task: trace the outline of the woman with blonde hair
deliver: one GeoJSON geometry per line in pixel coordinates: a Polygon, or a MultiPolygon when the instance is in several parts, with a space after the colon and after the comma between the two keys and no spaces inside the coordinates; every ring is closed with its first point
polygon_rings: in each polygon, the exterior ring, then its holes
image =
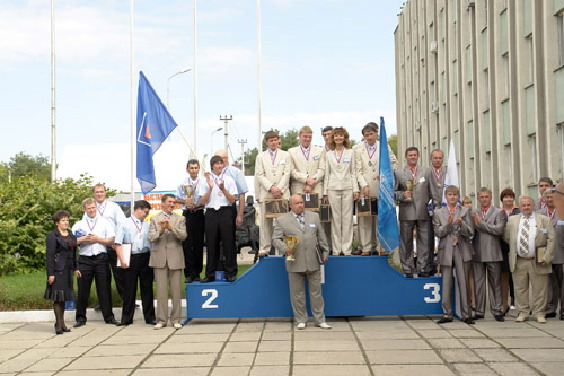
{"type": "Polygon", "coordinates": [[[349,133],[342,127],[333,128],[331,139],[329,146],[330,150],[326,153],[326,165],[324,181],[324,202],[329,202],[331,206],[332,219],[331,226],[331,232],[333,247],[333,253],[337,255],[341,254],[350,255],[351,253],[353,236],[353,204],[359,197],[359,191],[355,171],[355,159],[351,144],[349,133]]]}

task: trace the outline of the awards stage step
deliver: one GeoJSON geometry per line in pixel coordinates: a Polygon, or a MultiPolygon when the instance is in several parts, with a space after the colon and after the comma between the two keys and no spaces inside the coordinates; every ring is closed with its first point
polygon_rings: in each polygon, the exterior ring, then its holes
{"type": "MultiPolygon", "coordinates": [[[[323,265],[324,273],[322,277],[326,316],[367,316],[390,315],[442,315],[441,300],[441,277],[417,278],[407,278],[389,265],[387,256],[330,256],[328,261],[323,265]]],[[[268,256],[259,261],[235,282],[186,283],[186,293],[187,321],[196,318],[293,317],[290,301],[288,279],[284,264],[285,260],[283,256],[268,256]]]]}

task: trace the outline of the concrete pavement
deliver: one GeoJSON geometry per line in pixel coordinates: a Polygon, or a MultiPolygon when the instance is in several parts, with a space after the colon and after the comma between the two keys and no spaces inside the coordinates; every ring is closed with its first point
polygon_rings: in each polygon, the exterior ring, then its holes
{"type": "Polygon", "coordinates": [[[177,331],[169,327],[156,331],[139,318],[129,327],[118,327],[98,321],[89,321],[87,325],[62,335],[54,335],[53,322],[31,323],[0,323],[0,374],[15,375],[159,375],[230,375],[309,375],[355,375],[560,375],[564,374],[564,322],[549,318],[547,324],[539,324],[534,321],[518,324],[509,315],[506,322],[498,323],[489,317],[471,326],[458,322],[441,325],[436,324],[436,318],[424,317],[381,317],[339,318],[329,319],[334,328],[329,331],[319,329],[310,324],[305,331],[297,331],[289,319],[197,319],[177,331]]]}

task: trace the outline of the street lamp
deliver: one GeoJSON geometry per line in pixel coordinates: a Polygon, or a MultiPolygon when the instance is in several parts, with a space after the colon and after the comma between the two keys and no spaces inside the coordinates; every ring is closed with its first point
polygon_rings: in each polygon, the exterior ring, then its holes
{"type": "Polygon", "coordinates": [[[168,109],[170,110],[169,103],[170,85],[170,81],[172,78],[184,73],[191,71],[191,68],[186,68],[175,73],[168,78],[167,83],[167,102],[166,104],[168,109]]]}
{"type": "Polygon", "coordinates": [[[220,127],[219,128],[215,130],[211,133],[210,142],[210,155],[213,156],[213,134],[222,130],[224,128],[220,127]]]}

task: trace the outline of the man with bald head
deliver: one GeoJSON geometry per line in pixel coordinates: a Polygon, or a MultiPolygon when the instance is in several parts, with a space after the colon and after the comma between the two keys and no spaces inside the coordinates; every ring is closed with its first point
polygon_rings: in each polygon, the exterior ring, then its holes
{"type": "Polygon", "coordinates": [[[301,194],[294,194],[289,199],[290,212],[276,219],[273,233],[272,244],[284,255],[293,256],[293,260],[286,259],[286,267],[289,279],[291,303],[298,330],[306,329],[308,318],[305,291],[305,282],[307,278],[311,308],[315,320],[316,326],[322,329],[331,329],[330,325],[326,323],[324,312],[324,302],[321,289],[321,272],[320,263],[325,262],[328,255],[328,250],[325,232],[321,226],[319,217],[317,213],[304,210],[304,203],[301,194]],[[297,244],[290,250],[288,244],[283,239],[290,236],[297,238],[297,244]],[[319,246],[319,254],[317,249],[319,246]]]}

